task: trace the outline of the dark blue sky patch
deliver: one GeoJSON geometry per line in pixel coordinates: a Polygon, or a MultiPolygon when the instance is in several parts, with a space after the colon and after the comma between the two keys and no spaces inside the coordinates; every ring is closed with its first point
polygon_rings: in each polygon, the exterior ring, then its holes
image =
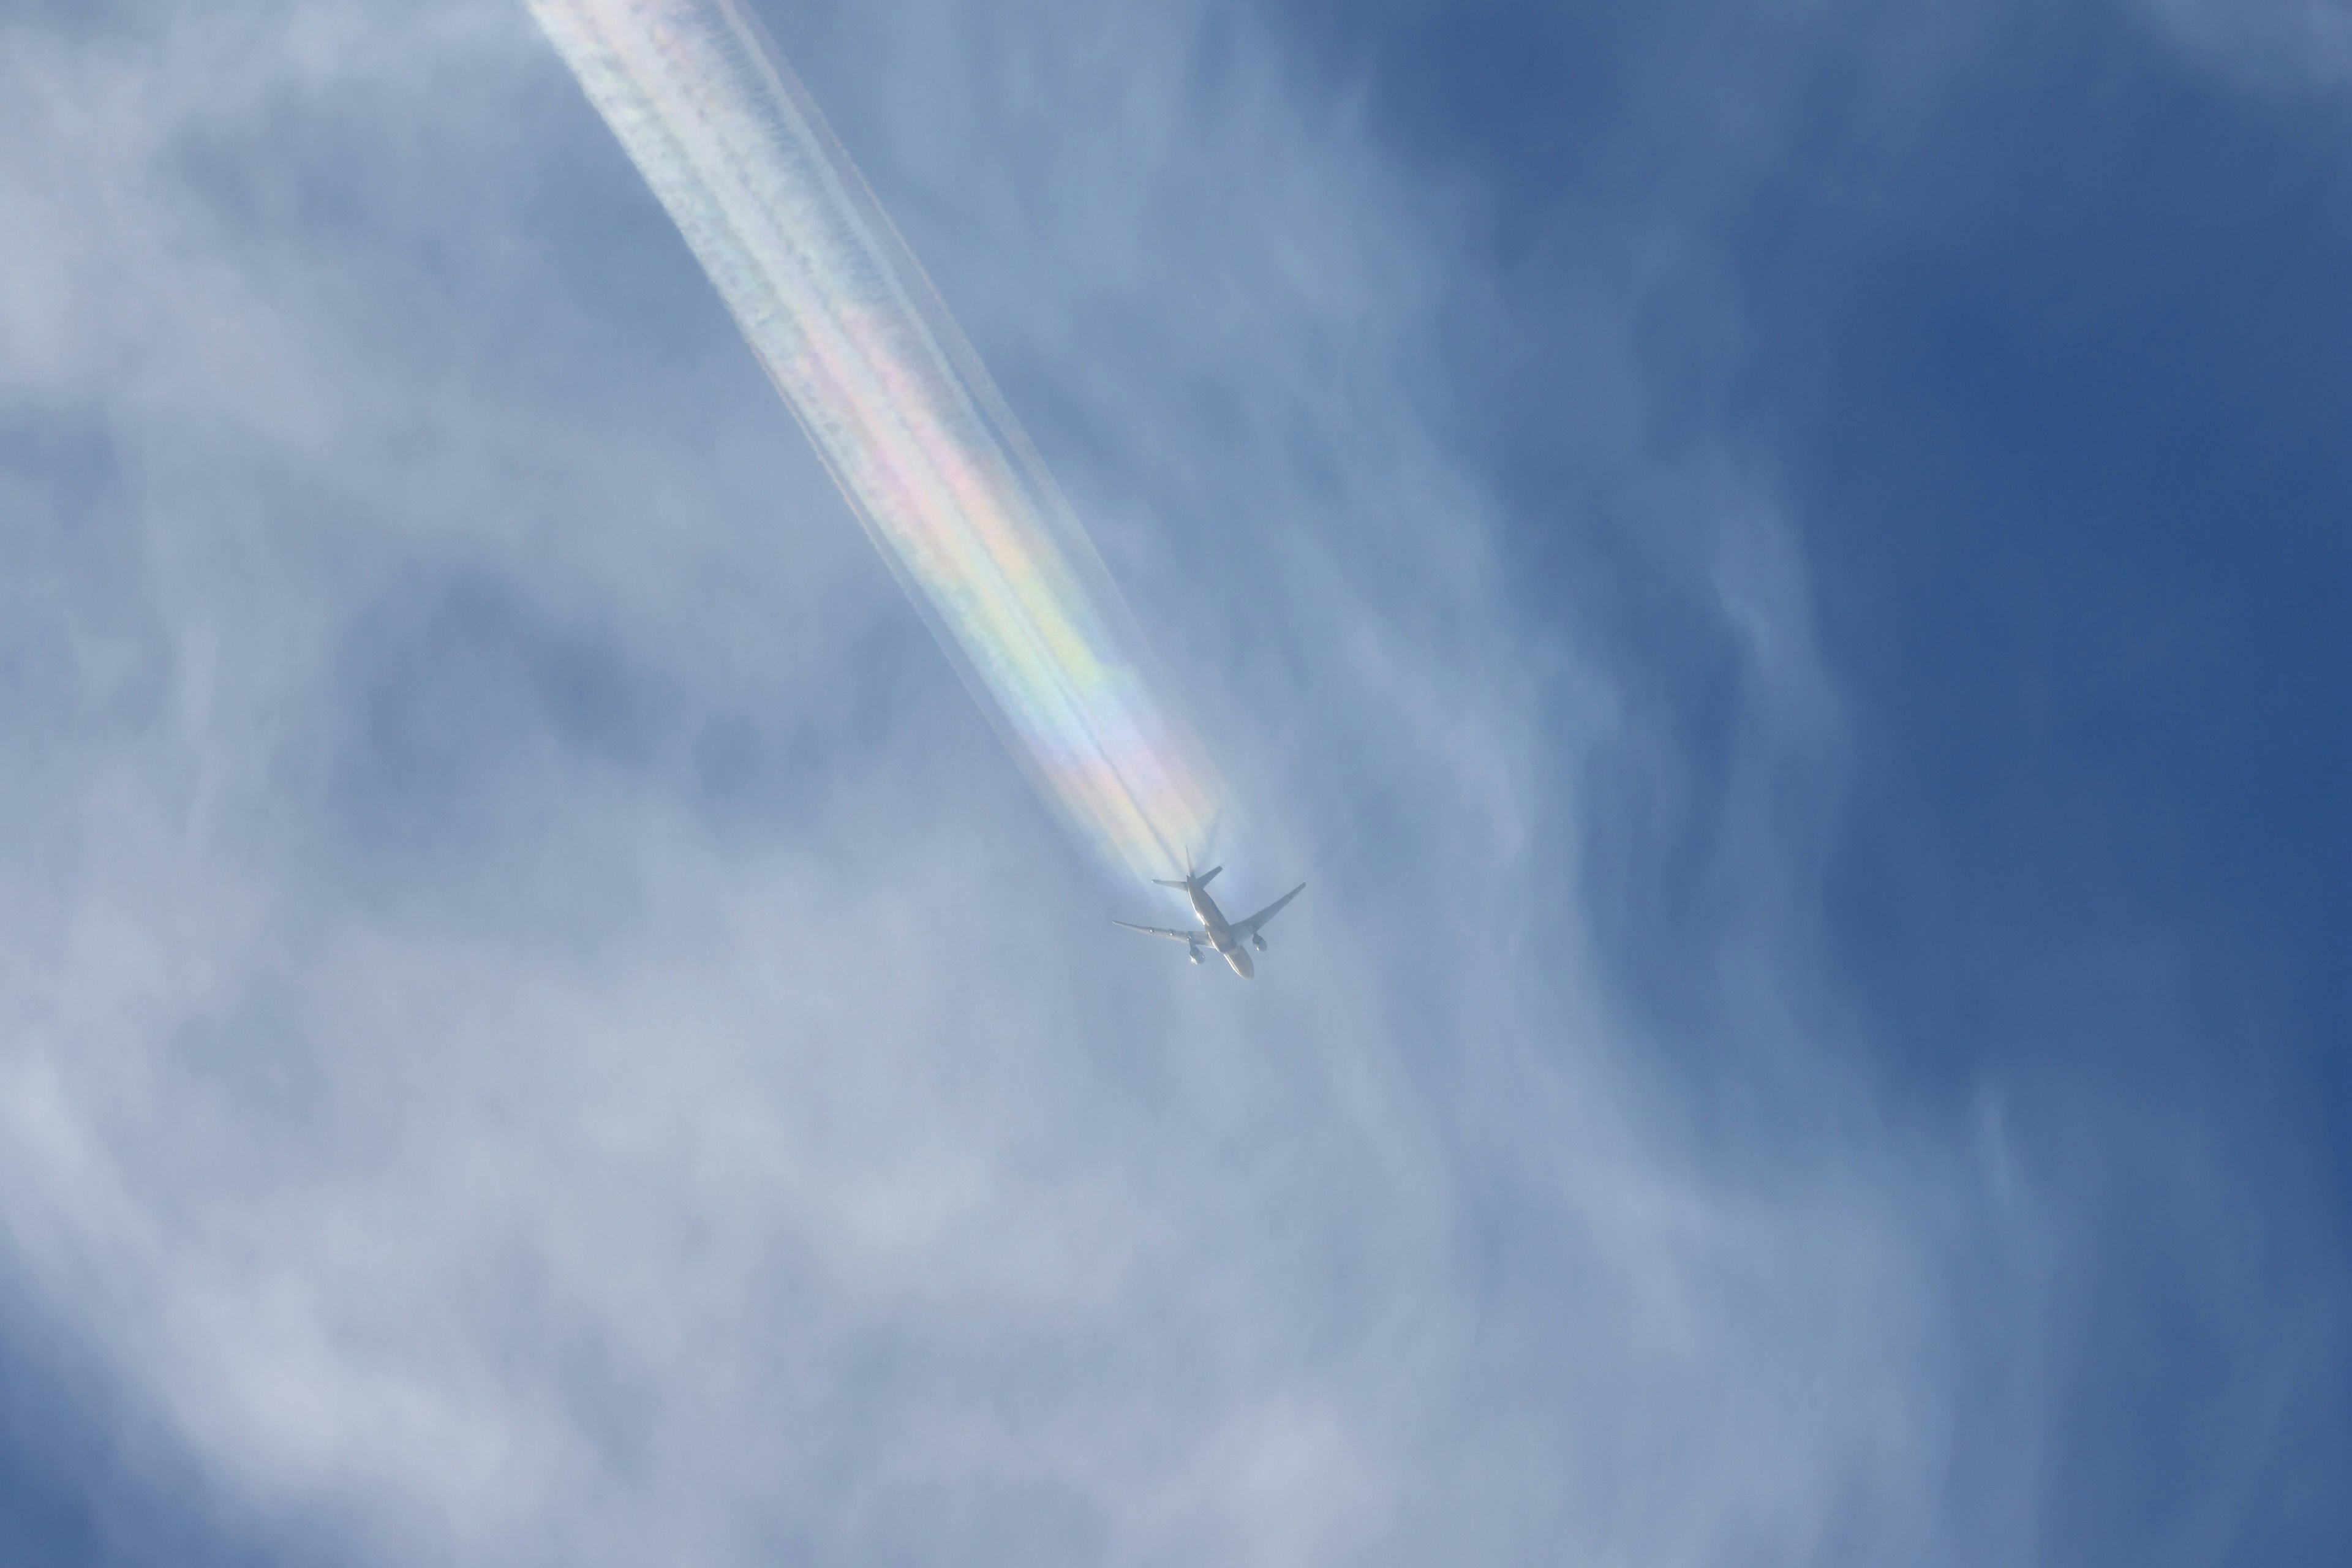
{"type": "Polygon", "coordinates": [[[1885,981],[1918,967],[1998,975],[2051,943],[2145,930],[2206,949],[2218,984],[2250,953],[2263,962],[2243,983],[2294,998],[2303,1022],[2272,1048],[2310,1053],[2345,1021],[2332,973],[2347,946],[2352,837],[2337,803],[2352,784],[2352,742],[2329,716],[2351,677],[2352,458],[2325,433],[2352,399],[2352,219],[2345,155],[2294,120],[2102,34],[2070,38],[2041,59],[2030,93],[2011,79],[1991,100],[1956,94],[1949,134],[1918,138],[1919,162],[1886,176],[1905,198],[1854,223],[1767,216],[1749,309],[1763,346],[1745,379],[1790,477],[1829,656],[1860,709],[1860,787],[1839,879],[1853,980],[1895,1006],[1885,981]]]}
{"type": "Polygon", "coordinates": [[[331,839],[375,896],[476,899],[503,924],[551,933],[606,926],[637,906],[640,890],[592,820],[548,817],[542,803],[554,779],[601,778],[606,809],[625,813],[633,798],[685,802],[716,832],[744,842],[818,835],[843,777],[898,740],[908,710],[943,709],[977,739],[986,725],[950,700],[953,679],[911,613],[889,600],[834,679],[812,686],[813,697],[775,707],[713,706],[663,651],[585,611],[561,613],[492,574],[397,580],[343,636],[332,689],[340,712],[325,802],[331,839]],[[503,862],[500,853],[524,821],[565,847],[520,867],[503,862]]]}
{"type": "Polygon", "coordinates": [[[173,653],[152,604],[149,545],[125,501],[121,456],[103,409],[0,408],[0,735],[19,757],[40,760],[87,742],[121,740],[158,722],[169,703],[173,653]]]}
{"type": "Polygon", "coordinates": [[[352,632],[342,658],[352,715],[338,792],[355,831],[416,849],[478,844],[528,784],[533,768],[553,756],[614,770],[646,765],[664,746],[676,721],[656,682],[606,637],[556,623],[506,584],[482,575],[411,587],[352,632]]]}
{"type": "MultiPolygon", "coordinates": [[[[2020,1098],[2029,1159],[2081,1132],[2051,1107],[2117,1095],[2113,1128],[2209,1122],[2258,1246],[2300,1237],[2318,1273],[2278,1281],[2276,1301],[2304,1300],[2347,1251],[2351,858],[2352,736],[2340,713],[2352,682],[2352,139],[2327,106],[2246,96],[2174,54],[2120,11],[2023,17],[1960,36],[1909,101],[1890,108],[1832,17],[1802,38],[1780,112],[1751,145],[1712,141],[1704,65],[1741,24],[1694,14],[1654,25],[1596,7],[1331,8],[1299,7],[1301,46],[1322,70],[1368,80],[1376,128],[1429,175],[1475,196],[1445,375],[1457,395],[1452,437],[1512,507],[1521,604],[1589,648],[1626,700],[1625,743],[1559,823],[1594,822],[1586,874],[1616,980],[1690,1059],[1692,1094],[1738,1093],[1738,1126],[1772,1101],[1705,1044],[1741,1054],[1742,1025],[1705,994],[1741,743],[1767,700],[1689,530],[1713,462],[1760,474],[1800,552],[1839,714],[1843,775],[1819,863],[1794,862],[1789,897],[1826,915],[1821,960],[1854,1016],[1829,1032],[1892,1100],[1935,1122],[1965,1117],[1990,1083],[2020,1098]],[[1613,410],[1594,402],[1591,375],[1660,364],[1613,410]]],[[[2065,1391],[2047,1547],[2053,1561],[2132,1561],[2191,1538],[2234,1560],[2259,1540],[2295,1559],[2352,1531],[2352,1504],[2317,1500],[2289,1453],[2352,1454],[2352,1387],[2333,1362],[2291,1400],[2292,1441],[2256,1429],[2263,1386],[2246,1352],[2277,1330],[2260,1294],[2215,1293],[2204,1233],[2119,1196],[2082,1243],[2081,1369],[2065,1391]]]]}
{"type": "Polygon", "coordinates": [[[262,1529],[227,1508],[195,1478],[188,1462],[151,1424],[127,1416],[73,1342],[22,1289],[13,1260],[0,1255],[0,1560],[12,1568],[271,1568],[283,1562],[331,1564],[341,1559],[315,1540],[300,1553],[280,1551],[293,1531],[262,1529]]]}
{"type": "Polygon", "coordinates": [[[2330,806],[2352,782],[2352,745],[2327,715],[2352,670],[2340,610],[2352,595],[2352,445],[2333,438],[2352,396],[2352,206],[2339,127],[2307,106],[2246,98],[2169,54],[2126,16],[2105,13],[1969,32],[1894,125],[1832,18],[1758,43],[1809,44],[1760,149],[1660,134],[1661,121],[1707,119],[1704,64],[1744,25],[1695,14],[1672,26],[1596,7],[1349,8],[1349,28],[1312,5],[1291,11],[1319,68],[1369,80],[1376,128],[1438,179],[1475,188],[1523,241],[1475,234],[1457,298],[1456,433],[1514,509],[1527,606],[1584,638],[1655,728],[1666,791],[1634,780],[1594,867],[1618,896],[1658,902],[1643,929],[1702,935],[1706,902],[1675,896],[1705,861],[1746,692],[1739,648],[1686,531],[1691,495],[1660,490],[1643,463],[1705,465],[1709,447],[1755,463],[1782,486],[1863,773],[1840,868],[1841,939],[1860,976],[1978,962],[2075,921],[2187,921],[2315,957],[2345,936],[2337,890],[2352,883],[2352,831],[2330,806]],[[1670,332],[1688,370],[1615,422],[1581,384],[1595,361],[1628,357],[1606,310],[1631,310],[1643,364],[1670,332]],[[1623,223],[1646,205],[1677,254],[1629,292],[1623,223]],[[1596,187],[1587,165],[1639,156],[1654,183],[1596,187]]]}

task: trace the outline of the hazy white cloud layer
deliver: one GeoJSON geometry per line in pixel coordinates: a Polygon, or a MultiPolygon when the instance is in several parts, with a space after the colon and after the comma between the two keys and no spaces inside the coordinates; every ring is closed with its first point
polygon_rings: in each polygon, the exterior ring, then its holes
{"type": "MultiPolygon", "coordinates": [[[[1674,772],[1612,661],[1529,617],[1492,549],[1505,519],[1482,478],[1433,438],[1427,312],[1453,268],[1449,195],[1385,165],[1343,92],[1306,83],[1246,14],[1207,2],[772,7],[769,20],[1032,428],[1266,832],[1234,900],[1310,877],[1251,988],[1111,929],[1103,893],[939,657],[638,178],[517,5],[236,3],[0,19],[0,1274],[16,1331],[66,1348],[120,1464],[189,1478],[203,1513],[260,1552],[351,1563],[2021,1563],[2039,1550],[2053,1367],[2082,1331],[2069,1272],[2111,1184],[2142,1183],[2194,1238],[2239,1237],[2227,1148],[2097,1142],[2045,1100],[2028,1126],[1995,1089],[1958,1126],[1879,1110],[1803,934],[1809,835],[1838,785],[1840,719],[1772,489],[1731,454],[1616,455],[1706,582],[1746,679],[1719,847],[1725,915],[1686,984],[1742,1032],[1735,1091],[1611,984],[1579,871],[1592,777],[1674,772]]],[[[2263,1279],[2300,1309],[2313,1343],[2342,1295],[2331,1256],[2263,1279]]],[[[1593,410],[1644,395],[1632,349],[1592,365],[1593,410]]],[[[1595,280],[1596,315],[1642,303],[1622,277],[1595,280]]]]}

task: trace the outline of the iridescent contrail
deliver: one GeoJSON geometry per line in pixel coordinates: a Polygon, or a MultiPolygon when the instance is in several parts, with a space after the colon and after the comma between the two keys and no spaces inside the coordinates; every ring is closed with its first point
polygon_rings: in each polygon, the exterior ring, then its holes
{"type": "Polygon", "coordinates": [[[1222,788],[1198,742],[1146,678],[1149,660],[1139,631],[1065,499],[913,257],[781,54],[739,0],[527,0],[533,15],[675,222],[855,510],[1033,781],[1114,868],[1162,877],[1202,847],[1223,806],[1222,788]]]}

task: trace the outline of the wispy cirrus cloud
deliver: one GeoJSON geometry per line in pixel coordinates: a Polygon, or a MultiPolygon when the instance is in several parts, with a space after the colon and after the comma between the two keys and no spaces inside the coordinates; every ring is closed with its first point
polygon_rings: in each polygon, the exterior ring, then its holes
{"type": "MultiPolygon", "coordinates": [[[[902,603],[685,252],[521,11],[255,4],[194,17],[134,7],[99,26],[18,19],[0,66],[0,208],[26,217],[0,263],[8,567],[0,1228],[12,1343],[103,1391],[84,1423],[158,1460],[76,1463],[48,1484],[200,1517],[230,1547],[327,1561],[1215,1560],[2021,1560],[2042,1540],[2099,1182],[2049,1151],[2141,1172],[2135,1130],[1989,1087],[1958,1124],[1892,1111],[1855,1061],[1857,1024],[1812,929],[1822,818],[1849,768],[1843,694],[1818,644],[1806,558],[1768,454],[1606,416],[1681,385],[1636,330],[1662,274],[1595,267],[1565,441],[1605,473],[1588,497],[1638,498],[1732,696],[1719,754],[1677,718],[1700,683],[1648,642],[1541,612],[1515,542],[1526,505],[1458,433],[1488,416],[1436,348],[1492,279],[1454,189],[1385,149],[1361,91],[1314,75],[1259,17],[1218,5],[836,8],[769,16],[1042,446],[1267,827],[1264,877],[1316,876],[1247,994],[1131,946],[902,603]],[[1678,1014],[1631,979],[1612,884],[1673,872],[1682,812],[1715,822],[1692,873],[1719,920],[1645,927],[1641,962],[1696,1000],[1678,1014]]],[[[1661,195],[1661,250],[1704,228],[1661,195]]],[[[2208,1203],[2239,1189],[2220,1142],[2208,1203]]]]}

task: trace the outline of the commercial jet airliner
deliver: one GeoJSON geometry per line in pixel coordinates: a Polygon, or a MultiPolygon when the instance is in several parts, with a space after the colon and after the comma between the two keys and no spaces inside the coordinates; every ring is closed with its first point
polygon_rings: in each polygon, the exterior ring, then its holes
{"type": "Polygon", "coordinates": [[[1189,872],[1182,881],[1156,880],[1158,885],[1184,890],[1202,926],[1201,930],[1172,930],[1114,921],[1125,929],[1187,942],[1191,963],[1202,963],[1203,944],[1213,947],[1240,977],[1253,978],[1254,964],[1248,950],[1251,945],[1264,952],[1267,945],[1259,930],[1304,889],[1303,882],[1268,906],[1243,921],[1228,923],[1205,888],[1223,868],[1219,866],[1196,875],[1189,872]]]}

